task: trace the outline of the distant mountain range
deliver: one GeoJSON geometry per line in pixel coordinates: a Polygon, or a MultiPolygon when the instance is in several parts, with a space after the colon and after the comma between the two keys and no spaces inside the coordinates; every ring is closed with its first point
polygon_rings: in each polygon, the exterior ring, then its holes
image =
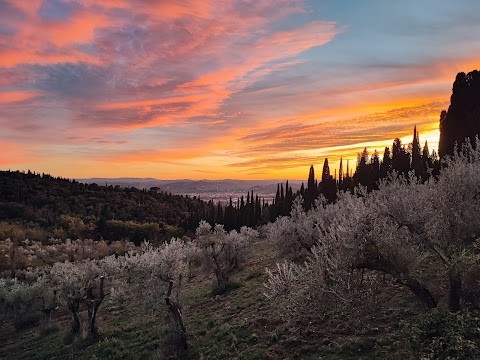
{"type": "MultiPolygon", "coordinates": [[[[177,180],[163,180],[152,178],[90,178],[88,179],[77,179],[77,181],[90,184],[95,183],[99,185],[109,185],[125,187],[133,187],[141,189],[149,189],[153,187],[157,187],[166,193],[179,194],[199,197],[204,200],[227,201],[231,196],[234,201],[241,196],[246,196],[247,192],[253,192],[263,198],[270,201],[275,195],[278,183],[286,184],[283,180],[234,180],[230,179],[218,180],[191,180],[187,179],[177,180]]],[[[296,180],[288,181],[294,192],[300,188],[302,181],[296,180]]]]}

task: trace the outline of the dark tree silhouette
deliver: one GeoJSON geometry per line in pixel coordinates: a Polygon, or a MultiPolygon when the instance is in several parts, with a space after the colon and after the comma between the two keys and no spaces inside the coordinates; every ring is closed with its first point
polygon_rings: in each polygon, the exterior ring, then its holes
{"type": "Polygon", "coordinates": [[[422,159],[420,143],[419,139],[419,135],[415,125],[414,130],[413,140],[411,146],[411,169],[414,170],[416,176],[419,177],[424,177],[424,170],[422,166],[422,159]]]}
{"type": "Polygon", "coordinates": [[[410,155],[402,144],[400,138],[395,138],[392,147],[392,169],[403,175],[407,174],[410,169],[410,155]]]}
{"type": "Polygon", "coordinates": [[[317,184],[315,180],[315,174],[313,165],[312,164],[309,171],[309,175],[307,184],[307,188],[305,192],[305,207],[307,210],[311,208],[314,203],[314,202],[318,195],[318,189],[317,184]]]}
{"type": "Polygon", "coordinates": [[[468,137],[474,146],[474,138],[480,134],[480,72],[475,70],[467,74],[463,72],[458,73],[454,82],[452,91],[451,100],[448,112],[442,111],[440,118],[440,128],[439,151],[440,157],[453,154],[455,144],[461,145],[468,137]]]}
{"type": "Polygon", "coordinates": [[[335,179],[331,176],[328,162],[328,158],[325,158],[322,173],[322,179],[319,188],[319,192],[324,195],[326,199],[330,202],[332,202],[336,200],[337,187],[335,179]]]}

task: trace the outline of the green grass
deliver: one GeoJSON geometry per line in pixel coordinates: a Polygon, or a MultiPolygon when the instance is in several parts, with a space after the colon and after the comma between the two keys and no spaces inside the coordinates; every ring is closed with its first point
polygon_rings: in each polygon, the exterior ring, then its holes
{"type": "MultiPolygon", "coordinates": [[[[287,325],[272,314],[278,314],[278,309],[264,297],[265,267],[273,267],[278,258],[273,247],[264,241],[256,243],[247,264],[232,277],[232,284],[222,293],[212,292],[212,277],[199,276],[187,285],[182,295],[183,311],[189,338],[189,350],[178,354],[178,358],[191,359],[397,359],[406,359],[404,346],[399,339],[397,324],[401,320],[414,315],[418,306],[409,294],[394,289],[378,303],[384,304],[358,321],[345,315],[329,322],[312,324],[308,332],[291,331],[287,325]]],[[[171,335],[166,319],[154,319],[146,315],[144,310],[131,304],[121,309],[114,309],[107,303],[100,309],[98,322],[100,329],[99,339],[76,340],[70,344],[65,341],[69,318],[64,314],[56,314],[54,320],[58,329],[46,334],[39,326],[15,332],[9,331],[5,325],[0,325],[0,359],[173,359],[174,350],[168,340],[171,335]]]]}

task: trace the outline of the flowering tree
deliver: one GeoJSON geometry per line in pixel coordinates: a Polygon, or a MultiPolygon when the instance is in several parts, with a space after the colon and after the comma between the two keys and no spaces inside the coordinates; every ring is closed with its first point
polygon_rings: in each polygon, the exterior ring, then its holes
{"type": "Polygon", "coordinates": [[[240,262],[244,259],[248,247],[254,239],[258,237],[258,232],[245,226],[240,229],[240,233],[235,230],[227,232],[222,225],[217,224],[213,227],[205,221],[201,221],[196,231],[196,236],[195,243],[204,260],[205,265],[207,269],[213,271],[217,280],[218,289],[224,289],[228,283],[231,273],[238,267],[240,262]]]}
{"type": "Polygon", "coordinates": [[[289,236],[280,237],[277,241],[305,243],[310,242],[312,223],[315,232],[316,242],[311,248],[311,255],[304,265],[288,263],[278,267],[276,271],[270,271],[266,295],[299,312],[317,306],[316,310],[325,310],[331,302],[324,301],[328,297],[351,306],[355,301],[362,278],[358,276],[358,271],[363,269],[390,275],[394,281],[406,288],[428,309],[437,307],[439,299],[432,295],[432,283],[429,279],[442,275],[448,284],[447,297],[447,307],[453,311],[459,310],[463,293],[461,280],[479,265],[474,263],[479,259],[480,218],[477,213],[480,206],[480,143],[477,139],[476,151],[468,143],[452,158],[446,160],[440,176],[422,184],[412,175],[405,177],[394,174],[379,184],[379,190],[368,193],[360,187],[355,194],[342,193],[337,202],[312,209],[309,213],[293,216],[289,221],[284,219],[276,226],[289,236]],[[418,267],[428,256],[431,260],[431,276],[422,278],[418,267]],[[300,224],[308,224],[310,230],[305,234],[298,230],[300,224]]]}

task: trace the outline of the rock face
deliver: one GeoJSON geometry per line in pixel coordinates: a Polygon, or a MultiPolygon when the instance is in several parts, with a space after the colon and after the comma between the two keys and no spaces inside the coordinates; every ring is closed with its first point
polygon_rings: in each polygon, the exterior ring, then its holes
{"type": "Polygon", "coordinates": [[[462,72],[457,74],[456,79],[453,85],[453,92],[451,98],[451,103],[447,112],[443,110],[440,117],[440,129],[439,152],[440,157],[453,154],[455,143],[459,145],[465,141],[465,138],[470,138],[473,144],[475,136],[480,136],[480,72],[475,70],[467,74],[462,72]]]}

